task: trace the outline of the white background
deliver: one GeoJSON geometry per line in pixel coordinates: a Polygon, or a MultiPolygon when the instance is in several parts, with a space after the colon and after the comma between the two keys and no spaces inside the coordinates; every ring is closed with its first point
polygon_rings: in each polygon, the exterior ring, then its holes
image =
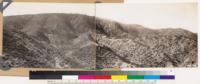
{"type": "MultiPolygon", "coordinates": [[[[132,3],[136,4],[147,3],[150,5],[145,5],[143,4],[141,8],[140,6],[142,5],[129,5],[121,7],[119,6],[121,5],[114,4],[111,8],[111,5],[97,5],[97,16],[109,19],[120,21],[125,23],[140,24],[149,27],[155,28],[178,27],[176,28],[181,27],[191,31],[196,32],[198,31],[197,18],[197,8],[186,3],[191,0],[161,0],[152,0],[157,2],[154,2],[147,0],[126,0],[126,3],[132,3]],[[179,2],[179,3],[184,1],[185,4],[177,5],[171,5],[171,7],[168,7],[166,3],[172,3],[171,1],[179,2]],[[154,5],[148,3],[159,3],[164,1],[166,5],[154,5]],[[129,7],[133,7],[134,8],[129,8],[129,7]]],[[[25,5],[17,5],[22,7],[20,9],[20,7],[17,8],[13,6],[10,6],[10,10],[9,8],[3,13],[6,15],[12,15],[17,14],[15,15],[26,13],[37,13],[33,11],[49,12],[59,12],[64,13],[62,12],[69,13],[69,12],[78,13],[92,15],[94,15],[94,5],[90,5],[86,4],[87,5],[82,5],[79,7],[71,5],[65,6],[64,10],[63,7],[59,8],[61,5],[52,4],[51,6],[46,6],[42,4],[40,5],[36,5],[42,7],[42,10],[41,8],[33,9],[36,7],[23,7],[25,5]],[[48,8],[53,10],[49,11],[48,8]],[[17,10],[17,12],[12,10],[17,10]],[[23,10],[24,11],[19,11],[19,10],[23,10]],[[24,10],[27,9],[29,10],[24,10]]],[[[189,68],[191,69],[185,68],[157,68],[152,69],[148,68],[149,69],[142,68],[138,68],[140,69],[123,69],[126,70],[171,70],[175,72],[176,78],[176,84],[199,84],[200,82],[200,69],[198,68],[189,68]]],[[[6,77],[2,76],[1,78],[0,76],[0,82],[3,84],[45,84],[44,82],[34,81],[29,81],[28,77],[6,77]]]]}

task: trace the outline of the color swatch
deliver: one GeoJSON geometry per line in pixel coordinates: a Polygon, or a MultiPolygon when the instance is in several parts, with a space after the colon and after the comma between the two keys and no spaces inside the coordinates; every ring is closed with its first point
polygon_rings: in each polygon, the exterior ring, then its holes
{"type": "Polygon", "coordinates": [[[134,71],[103,71],[93,71],[89,72],[87,71],[56,71],[57,72],[53,71],[46,71],[48,72],[42,71],[31,71],[30,74],[30,79],[35,79],[33,80],[40,79],[57,79],[74,80],[173,80],[175,79],[175,75],[166,75],[158,73],[156,75],[154,72],[154,74],[146,72],[142,74],[141,71],[139,74],[134,72],[134,71]]]}

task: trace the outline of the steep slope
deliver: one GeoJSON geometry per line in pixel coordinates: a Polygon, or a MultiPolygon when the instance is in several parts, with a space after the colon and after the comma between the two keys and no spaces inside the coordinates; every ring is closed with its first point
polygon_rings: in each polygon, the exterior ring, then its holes
{"type": "Polygon", "coordinates": [[[77,14],[62,14],[54,13],[52,14],[21,15],[15,16],[10,16],[4,17],[4,45],[3,47],[5,56],[0,59],[1,64],[11,68],[14,67],[41,68],[70,68],[93,69],[116,68],[149,67],[193,67],[197,66],[197,34],[191,32],[186,30],[180,29],[172,29],[168,28],[155,30],[138,25],[135,24],[131,25],[123,24],[113,21],[106,20],[89,16],[77,14]]]}
{"type": "Polygon", "coordinates": [[[27,15],[15,16],[5,17],[4,20],[4,54],[11,58],[7,60],[13,63],[9,66],[16,67],[20,67],[43,68],[73,68],[94,69],[95,67],[95,58],[96,60],[95,53],[96,51],[94,50],[95,46],[94,43],[90,42],[88,36],[92,31],[92,29],[90,29],[95,27],[94,23],[90,23],[95,20],[94,17],[88,17],[83,15],[69,14],[68,15],[64,14],[41,14],[37,15],[27,15]],[[12,60],[17,60],[15,61],[12,60]]]}
{"type": "Polygon", "coordinates": [[[101,30],[101,32],[97,32],[96,38],[96,42],[98,43],[97,51],[99,52],[97,55],[97,68],[114,68],[112,67],[119,68],[123,68],[144,67],[193,67],[197,66],[197,34],[191,32],[186,30],[180,29],[170,29],[170,28],[154,30],[138,25],[126,25],[115,22],[102,20],[101,19],[97,19],[96,23],[97,27],[97,29],[101,30]]]}

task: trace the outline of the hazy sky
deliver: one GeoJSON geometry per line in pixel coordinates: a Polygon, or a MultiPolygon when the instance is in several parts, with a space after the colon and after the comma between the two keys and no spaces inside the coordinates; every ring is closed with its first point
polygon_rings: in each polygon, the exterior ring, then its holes
{"type": "Polygon", "coordinates": [[[139,24],[147,27],[154,28],[182,28],[195,32],[197,32],[198,28],[197,21],[197,4],[193,3],[142,3],[122,4],[99,4],[95,6],[94,4],[73,4],[53,3],[13,3],[3,12],[4,16],[17,15],[29,14],[48,13],[77,13],[90,15],[94,16],[96,14],[97,17],[100,17],[108,19],[117,21],[128,24],[139,24]]]}
{"type": "Polygon", "coordinates": [[[197,32],[198,28],[197,22],[198,20],[197,7],[198,9],[197,4],[193,3],[136,3],[132,4],[125,4],[127,5],[119,4],[103,4],[97,5],[96,11],[97,10],[96,14],[97,16],[105,18],[110,19],[121,22],[129,24],[139,24],[147,27],[154,28],[169,28],[167,27],[174,28],[182,28],[195,32],[197,32]]]}
{"type": "Polygon", "coordinates": [[[12,3],[3,13],[4,16],[16,15],[31,14],[48,13],[77,13],[90,15],[94,16],[95,14],[95,5],[93,4],[72,4],[56,3],[24,3],[14,2],[16,3],[12,3]]]}

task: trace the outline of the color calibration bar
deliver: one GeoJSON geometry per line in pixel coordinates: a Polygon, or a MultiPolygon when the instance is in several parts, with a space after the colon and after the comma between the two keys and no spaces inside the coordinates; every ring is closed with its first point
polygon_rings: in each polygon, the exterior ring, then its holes
{"type": "Polygon", "coordinates": [[[70,80],[175,80],[175,75],[166,75],[162,72],[148,71],[30,71],[29,75],[31,80],[44,79],[52,79],[63,80],[61,79],[70,80]]]}
{"type": "Polygon", "coordinates": [[[174,80],[175,78],[175,76],[173,75],[64,75],[63,74],[62,79],[69,80],[174,80]]]}

